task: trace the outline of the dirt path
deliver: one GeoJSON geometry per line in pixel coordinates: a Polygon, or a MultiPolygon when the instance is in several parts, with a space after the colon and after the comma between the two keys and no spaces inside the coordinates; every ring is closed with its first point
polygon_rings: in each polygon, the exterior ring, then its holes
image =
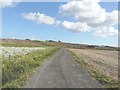
{"type": "Polygon", "coordinates": [[[49,58],[52,60],[49,60],[45,63],[44,63],[43,67],[40,67],[34,74],[27,82],[27,83],[26,87],[29,88],[88,88],[86,87],[93,88],[97,88],[102,87],[98,82],[90,77],[89,74],[77,65],[75,64],[73,58],[69,52],[65,49],[62,49],[56,53],[52,58],[49,58]]]}

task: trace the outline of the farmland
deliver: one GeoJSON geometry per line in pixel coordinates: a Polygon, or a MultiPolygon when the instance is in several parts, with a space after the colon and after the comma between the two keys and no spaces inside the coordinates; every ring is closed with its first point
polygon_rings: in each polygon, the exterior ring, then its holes
{"type": "Polygon", "coordinates": [[[96,49],[101,50],[99,49],[108,50],[118,50],[118,48],[117,47],[105,46],[92,45],[82,44],[69,43],[57,41],[49,40],[44,41],[34,40],[27,40],[13,39],[0,39],[1,42],[2,40],[2,46],[8,47],[12,47],[10,46],[15,47],[44,47],[49,46],[49,47],[53,46],[58,47],[67,48],[82,49],[96,49]]]}
{"type": "Polygon", "coordinates": [[[13,56],[20,56],[25,55],[31,52],[38,50],[44,50],[48,48],[46,47],[47,48],[43,47],[45,48],[41,47],[0,47],[0,48],[2,51],[2,56],[3,58],[7,58],[13,56]]]}
{"type": "Polygon", "coordinates": [[[118,87],[118,81],[117,83],[118,77],[118,53],[117,48],[111,47],[92,46],[88,45],[78,44],[74,44],[61,42],[49,41],[42,41],[24,40],[20,40],[4,39],[2,44],[0,47],[0,57],[2,60],[2,76],[3,74],[2,80],[2,84],[3,88],[19,88],[27,86],[25,87],[37,88],[37,87],[41,88],[46,87],[53,87],[51,88],[60,87],[77,87],[91,88],[89,87],[96,88],[101,87],[114,88],[118,87]],[[93,84],[91,83],[89,82],[93,82],[93,84]],[[79,65],[80,67],[76,66],[79,65]],[[58,49],[61,48],[60,50],[58,49]],[[88,73],[85,72],[87,71],[88,73]],[[64,82],[65,84],[62,83],[64,82]]]}
{"type": "Polygon", "coordinates": [[[109,85],[106,86],[108,87],[112,87],[113,84],[110,84],[115,82],[113,81],[117,82],[118,80],[118,51],[101,50],[96,50],[82,49],[69,49],[74,55],[75,53],[75,56],[79,58],[79,59],[75,61],[81,65],[79,66],[82,66],[89,71],[90,71],[90,69],[91,67],[92,73],[90,72],[90,74],[93,74],[93,71],[94,73],[95,71],[94,75],[95,74],[97,74],[93,76],[100,81],[100,80],[102,81],[106,80],[109,85]],[[105,80],[102,80],[103,79],[105,80]]]}
{"type": "Polygon", "coordinates": [[[47,48],[39,47],[1,47],[2,53],[2,76],[3,74],[2,81],[3,87],[6,88],[15,87],[13,88],[17,87],[16,88],[24,86],[24,85],[26,82],[27,78],[29,78],[29,76],[38,68],[36,67],[40,67],[40,66],[44,61],[44,59],[50,56],[58,50],[58,48],[54,47],[45,47],[47,48]]]}

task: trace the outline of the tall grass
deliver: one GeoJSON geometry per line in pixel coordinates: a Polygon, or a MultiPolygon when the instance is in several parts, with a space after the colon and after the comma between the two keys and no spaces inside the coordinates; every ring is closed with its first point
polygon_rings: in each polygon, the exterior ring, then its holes
{"type": "Polygon", "coordinates": [[[19,57],[12,57],[6,58],[8,59],[3,58],[2,69],[2,77],[3,75],[2,80],[3,88],[18,88],[24,86],[26,82],[27,78],[29,78],[29,77],[36,69],[38,67],[43,63],[44,59],[50,56],[55,53],[58,49],[59,48],[50,47],[52,48],[49,48],[44,50],[40,50],[34,51],[30,53],[27,54],[27,55],[19,57]]]}

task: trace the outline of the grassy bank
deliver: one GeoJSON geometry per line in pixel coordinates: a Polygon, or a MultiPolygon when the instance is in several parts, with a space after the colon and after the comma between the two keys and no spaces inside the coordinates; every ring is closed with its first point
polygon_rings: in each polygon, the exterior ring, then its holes
{"type": "Polygon", "coordinates": [[[117,81],[113,80],[107,76],[103,74],[96,70],[95,69],[94,67],[90,65],[86,62],[85,62],[84,58],[80,57],[77,56],[74,52],[70,51],[70,52],[72,55],[75,61],[76,62],[84,69],[94,78],[102,85],[106,88],[115,89],[113,88],[118,88],[119,87],[119,83],[117,81]]]}
{"type": "Polygon", "coordinates": [[[39,50],[31,52],[24,56],[15,57],[11,57],[6,59],[3,58],[2,69],[2,76],[3,74],[2,80],[3,88],[19,88],[25,85],[26,81],[33,72],[35,72],[36,68],[38,67],[44,62],[45,58],[46,58],[54,54],[58,49],[59,48],[50,47],[50,48],[43,50],[39,50]]]}

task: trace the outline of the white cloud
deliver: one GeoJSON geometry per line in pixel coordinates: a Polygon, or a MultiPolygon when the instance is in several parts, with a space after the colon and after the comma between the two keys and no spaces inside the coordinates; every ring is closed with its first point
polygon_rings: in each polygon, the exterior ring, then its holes
{"type": "Polygon", "coordinates": [[[72,15],[77,19],[82,22],[89,23],[97,23],[95,22],[99,23],[97,22],[101,23],[99,22],[104,22],[106,18],[105,9],[102,9],[98,3],[100,0],[84,0],[82,1],[73,1],[69,2],[66,4],[60,6],[59,9],[60,9],[59,12],[65,15],[72,15]]]}
{"type": "Polygon", "coordinates": [[[60,5],[59,9],[59,13],[63,14],[64,15],[69,15],[73,16],[76,20],[76,22],[62,21],[57,20],[54,18],[38,12],[39,13],[32,13],[34,12],[28,13],[26,13],[22,14],[23,17],[28,20],[33,21],[40,24],[45,24],[50,25],[61,26],[73,32],[85,32],[90,31],[91,27],[93,29],[95,29],[94,35],[104,37],[113,36],[117,36],[118,32],[119,31],[115,29],[114,26],[115,25],[118,23],[118,11],[116,10],[111,11],[113,12],[106,12],[106,10],[99,5],[99,2],[102,0],[81,0],[83,1],[75,0],[77,1],[72,1],[62,5],[60,5]]]}
{"type": "Polygon", "coordinates": [[[30,12],[32,13],[22,14],[22,15],[25,19],[29,20],[34,21],[40,24],[45,24],[52,25],[56,23],[56,22],[55,18],[48,16],[44,14],[38,13],[34,13],[30,12]]]}
{"type": "Polygon", "coordinates": [[[15,6],[15,5],[21,1],[22,0],[0,0],[0,8],[11,7],[15,6]]]}
{"type": "MultiPolygon", "coordinates": [[[[117,24],[118,24],[118,11],[116,10],[111,11],[113,12],[106,12],[106,10],[99,5],[99,2],[102,0],[80,0],[82,1],[77,0],[76,1],[72,1],[62,5],[60,5],[59,9],[59,13],[61,13],[63,15],[68,15],[73,16],[76,20],[82,24],[82,23],[84,24],[85,23],[90,27],[96,30],[97,31],[93,34],[95,34],[99,36],[105,37],[110,36],[115,36],[118,31],[119,30],[114,29],[114,27],[113,26],[117,24]]],[[[77,30],[80,31],[82,30],[78,30],[78,28],[77,27],[77,30]]],[[[70,29],[70,26],[69,27],[70,29]]]]}
{"type": "Polygon", "coordinates": [[[66,4],[60,5],[59,9],[59,13],[63,14],[64,15],[71,15],[79,21],[85,23],[86,23],[90,26],[92,27],[101,26],[109,26],[114,25],[118,23],[118,12],[119,11],[115,10],[110,13],[106,12],[106,10],[99,5],[100,0],[84,0],[82,1],[73,1],[69,2],[66,4]]]}
{"type": "Polygon", "coordinates": [[[95,36],[102,37],[114,36],[118,36],[118,30],[113,28],[114,27],[98,27],[97,26],[96,31],[94,34],[95,36]]]}
{"type": "Polygon", "coordinates": [[[63,27],[73,32],[84,32],[89,31],[90,28],[86,23],[74,22],[63,21],[61,24],[63,27]]]}
{"type": "Polygon", "coordinates": [[[104,22],[100,23],[88,23],[89,26],[94,27],[98,27],[102,26],[100,27],[107,26],[112,26],[117,24],[118,22],[118,12],[119,11],[115,10],[110,13],[106,13],[106,18],[104,22]]]}

